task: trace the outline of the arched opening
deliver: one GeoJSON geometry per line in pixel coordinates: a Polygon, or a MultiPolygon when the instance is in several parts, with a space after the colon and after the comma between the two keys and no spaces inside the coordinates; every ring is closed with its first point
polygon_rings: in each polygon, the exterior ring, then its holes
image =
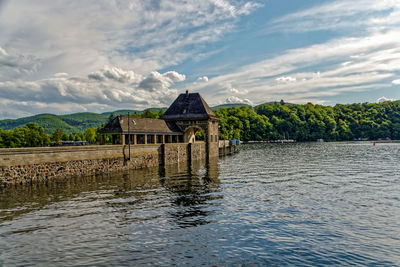
{"type": "Polygon", "coordinates": [[[184,133],[184,142],[189,143],[194,143],[197,141],[203,141],[204,139],[204,130],[199,127],[193,126],[186,128],[185,132],[184,133]]]}

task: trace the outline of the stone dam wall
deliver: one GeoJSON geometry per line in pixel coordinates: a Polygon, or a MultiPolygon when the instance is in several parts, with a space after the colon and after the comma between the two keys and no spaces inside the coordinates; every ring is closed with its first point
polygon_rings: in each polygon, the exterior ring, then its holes
{"type": "Polygon", "coordinates": [[[129,155],[128,145],[113,145],[70,147],[16,148],[18,149],[0,149],[0,187],[15,184],[24,184],[50,180],[51,179],[90,175],[131,169],[135,169],[163,165],[168,165],[195,160],[201,160],[206,158],[206,145],[203,141],[196,143],[149,144],[143,145],[131,145],[130,160],[129,155]]]}

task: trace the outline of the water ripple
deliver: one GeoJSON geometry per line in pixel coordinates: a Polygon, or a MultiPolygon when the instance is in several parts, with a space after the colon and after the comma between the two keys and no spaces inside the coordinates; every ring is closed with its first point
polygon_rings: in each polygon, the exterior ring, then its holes
{"type": "Polygon", "coordinates": [[[306,143],[302,144],[258,144],[242,146],[241,153],[207,165],[200,162],[189,166],[182,164],[165,168],[156,168],[89,177],[11,188],[0,191],[0,266],[30,265],[74,266],[85,265],[107,266],[112,265],[128,266],[133,265],[271,265],[321,266],[328,265],[400,265],[400,144],[378,144],[374,147],[369,143],[306,143]]]}

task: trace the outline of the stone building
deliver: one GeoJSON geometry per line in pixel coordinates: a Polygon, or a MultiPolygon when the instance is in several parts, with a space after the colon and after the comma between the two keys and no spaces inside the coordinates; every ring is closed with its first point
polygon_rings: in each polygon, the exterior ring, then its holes
{"type": "Polygon", "coordinates": [[[113,144],[128,144],[130,139],[130,144],[153,144],[176,143],[192,143],[196,142],[196,131],[202,131],[206,145],[206,150],[208,157],[218,157],[218,125],[219,119],[213,112],[204,100],[199,93],[189,93],[187,90],[185,94],[180,94],[160,119],[137,118],[132,116],[124,115],[118,116],[111,121],[100,131],[101,135],[101,144],[105,143],[105,135],[111,135],[113,144]]]}

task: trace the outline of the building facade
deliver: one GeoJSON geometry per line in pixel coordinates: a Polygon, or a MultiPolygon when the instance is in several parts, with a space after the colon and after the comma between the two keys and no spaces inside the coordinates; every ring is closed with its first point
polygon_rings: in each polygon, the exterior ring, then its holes
{"type": "Polygon", "coordinates": [[[105,144],[107,135],[111,140],[111,144],[119,144],[123,145],[130,144],[134,145],[139,144],[154,144],[177,143],[196,143],[196,133],[200,131],[203,135],[206,146],[206,150],[207,158],[217,157],[219,152],[218,147],[218,131],[219,119],[204,100],[198,93],[189,93],[187,90],[185,94],[180,94],[160,119],[137,118],[132,116],[124,115],[118,116],[108,123],[100,132],[101,136],[100,143],[105,144]]]}

